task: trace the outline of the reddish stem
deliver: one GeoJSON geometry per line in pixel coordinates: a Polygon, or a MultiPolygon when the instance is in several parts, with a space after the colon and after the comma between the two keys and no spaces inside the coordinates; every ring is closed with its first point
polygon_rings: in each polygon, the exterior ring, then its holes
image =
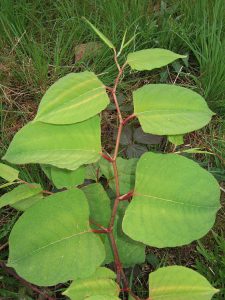
{"type": "Polygon", "coordinates": [[[123,125],[124,127],[126,123],[130,120],[136,117],[136,115],[134,114],[129,115],[127,118],[126,117],[123,121],[123,125]]]}

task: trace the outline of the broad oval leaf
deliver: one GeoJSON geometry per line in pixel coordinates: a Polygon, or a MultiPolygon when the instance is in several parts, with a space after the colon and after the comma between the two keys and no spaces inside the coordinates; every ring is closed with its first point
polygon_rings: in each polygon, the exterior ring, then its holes
{"type": "Polygon", "coordinates": [[[83,121],[101,112],[109,103],[109,99],[104,85],[93,72],[86,71],[79,73],[72,73],[65,76],[54,83],[47,91],[41,100],[35,121],[39,121],[54,124],[70,124],[83,121]]]}
{"type": "Polygon", "coordinates": [[[3,159],[16,164],[36,163],[53,165],[60,168],[64,168],[74,170],[84,164],[95,162],[99,159],[101,150],[100,131],[100,118],[96,116],[83,122],[69,125],[55,125],[38,122],[30,122],[15,135],[3,159]]]}
{"type": "Polygon", "coordinates": [[[67,296],[72,300],[82,300],[89,299],[89,297],[96,296],[114,297],[118,296],[119,292],[120,292],[120,288],[116,282],[113,280],[116,278],[115,273],[108,269],[103,267],[101,267],[96,270],[96,271],[91,277],[84,279],[75,280],[63,294],[67,296]]]}
{"type": "Polygon", "coordinates": [[[13,182],[14,180],[18,179],[18,177],[19,171],[5,164],[0,163],[0,177],[4,179],[9,182],[13,182]]]}
{"type": "Polygon", "coordinates": [[[154,49],[146,49],[138,51],[131,53],[129,53],[127,58],[127,62],[130,66],[132,69],[141,71],[144,70],[150,70],[168,65],[170,63],[179,58],[186,58],[186,56],[177,54],[169,50],[157,48],[152,48],[154,49]]]}
{"type": "Polygon", "coordinates": [[[65,187],[66,188],[71,188],[83,183],[85,175],[85,168],[86,167],[82,166],[81,167],[75,170],[60,169],[60,168],[55,167],[51,167],[51,178],[56,188],[60,189],[65,187]]]}
{"type": "Polygon", "coordinates": [[[148,133],[159,135],[177,135],[182,134],[199,129],[208,124],[214,114],[208,107],[204,99],[197,93],[189,89],[178,86],[166,84],[148,84],[134,91],[134,113],[138,118],[144,131],[148,133]]]}
{"type": "Polygon", "coordinates": [[[187,244],[202,237],[210,230],[214,223],[216,214],[220,207],[220,188],[215,178],[209,173],[193,161],[181,156],[174,154],[162,154],[146,153],[140,159],[137,165],[136,176],[136,180],[133,198],[125,214],[123,222],[123,229],[126,234],[135,240],[140,241],[146,244],[160,248],[165,247],[173,247],[187,244]]]}
{"type": "Polygon", "coordinates": [[[43,286],[49,286],[68,281],[74,279],[87,277],[94,273],[96,268],[101,265],[105,257],[104,247],[99,237],[95,234],[91,232],[89,225],[89,210],[87,201],[82,191],[77,189],[73,189],[55,194],[44,199],[28,209],[19,219],[14,226],[9,237],[9,258],[8,265],[14,268],[20,276],[32,283],[43,286]]]}
{"type": "Polygon", "coordinates": [[[41,196],[42,188],[39,184],[31,183],[29,184],[23,184],[16,187],[12,190],[10,192],[6,193],[0,197],[0,208],[5,207],[3,206],[9,205],[14,207],[19,210],[24,210],[42,198],[43,197],[38,197],[32,198],[37,195],[41,196]],[[26,201],[24,202],[21,205],[21,201],[26,201]]]}
{"type": "Polygon", "coordinates": [[[153,300],[165,300],[165,298],[168,300],[210,300],[214,294],[218,292],[218,290],[212,287],[210,283],[200,274],[192,270],[185,267],[179,266],[171,266],[162,268],[161,268],[154,272],[150,273],[149,278],[149,286],[150,298],[153,300]]]}

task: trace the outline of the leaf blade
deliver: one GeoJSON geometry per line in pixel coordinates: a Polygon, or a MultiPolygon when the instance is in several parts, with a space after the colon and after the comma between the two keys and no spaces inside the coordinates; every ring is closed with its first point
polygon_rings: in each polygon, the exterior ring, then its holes
{"type": "Polygon", "coordinates": [[[70,125],[56,125],[46,124],[39,122],[29,123],[20,130],[14,137],[3,159],[16,164],[37,163],[50,165],[71,170],[74,170],[84,164],[95,162],[100,158],[101,147],[100,134],[100,118],[97,116],[83,122],[70,125]]]}
{"type": "Polygon", "coordinates": [[[39,121],[52,124],[69,124],[81,122],[101,112],[109,103],[109,99],[104,85],[93,72],[86,71],[79,73],[70,73],[56,81],[46,92],[42,99],[36,116],[35,121],[39,121]]]}
{"type": "Polygon", "coordinates": [[[186,88],[178,86],[166,84],[149,84],[138,89],[133,93],[134,99],[134,113],[138,118],[144,131],[148,133],[159,135],[179,135],[202,128],[207,124],[208,124],[214,114],[208,107],[204,99],[197,93],[186,88]]]}
{"type": "Polygon", "coordinates": [[[174,154],[157,154],[148,152],[144,154],[140,159],[137,166],[136,175],[136,180],[133,198],[125,214],[123,221],[123,229],[126,234],[133,239],[158,248],[179,246],[187,244],[205,235],[214,224],[216,213],[220,207],[220,189],[218,184],[214,177],[196,163],[184,157],[174,154]]]}
{"type": "Polygon", "coordinates": [[[208,281],[201,275],[194,271],[185,267],[177,266],[167,267],[161,268],[156,271],[151,273],[149,277],[149,285],[150,295],[153,300],[164,300],[165,298],[169,300],[186,300],[190,299],[195,300],[210,300],[214,294],[218,292],[218,290],[212,287],[208,281]]]}
{"type": "Polygon", "coordinates": [[[101,264],[104,259],[105,254],[103,245],[98,236],[92,233],[88,224],[89,212],[87,201],[82,191],[74,189],[55,194],[46,198],[27,210],[25,212],[16,223],[11,232],[9,239],[9,258],[8,265],[14,267],[19,275],[32,283],[45,286],[54,285],[58,283],[77,278],[87,277],[94,273],[95,269],[101,264]],[[26,239],[21,239],[21,237],[26,230],[26,239]],[[91,255],[89,249],[93,249],[91,255]]]}
{"type": "Polygon", "coordinates": [[[156,48],[152,48],[154,49],[146,49],[138,51],[131,53],[129,53],[127,58],[127,62],[130,66],[132,69],[140,71],[145,70],[150,70],[168,65],[170,63],[179,58],[184,58],[187,56],[185,55],[180,55],[168,50],[164,49],[156,48]]]}
{"type": "Polygon", "coordinates": [[[109,48],[115,49],[115,47],[109,39],[101,32],[88,20],[84,17],[81,18],[93,29],[93,30],[100,38],[109,48]]]}

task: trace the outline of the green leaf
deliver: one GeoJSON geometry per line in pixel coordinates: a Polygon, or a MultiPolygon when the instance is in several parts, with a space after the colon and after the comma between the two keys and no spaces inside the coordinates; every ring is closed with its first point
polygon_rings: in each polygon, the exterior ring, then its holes
{"type": "Polygon", "coordinates": [[[61,168],[53,167],[51,169],[51,177],[54,184],[58,189],[64,188],[64,187],[69,189],[83,183],[85,175],[85,168],[86,167],[82,166],[81,167],[75,170],[59,169],[61,168]]]}
{"type": "Polygon", "coordinates": [[[199,129],[208,124],[214,114],[208,107],[204,99],[197,93],[189,89],[178,86],[166,84],[149,84],[137,89],[134,93],[134,113],[138,118],[144,131],[148,133],[159,135],[178,135],[199,129]]]}
{"type": "Polygon", "coordinates": [[[39,122],[29,123],[18,132],[14,137],[4,157],[4,159],[10,162],[18,164],[35,163],[53,165],[60,168],[64,168],[74,170],[84,164],[95,162],[99,159],[101,150],[100,131],[100,118],[97,116],[80,123],[69,125],[56,125],[46,124],[39,122]]]}
{"type": "Polygon", "coordinates": [[[51,168],[53,168],[49,165],[40,165],[41,168],[44,173],[47,177],[49,179],[52,181],[51,174],[51,168]]]}
{"type": "Polygon", "coordinates": [[[32,198],[31,197],[35,196],[41,193],[42,192],[42,188],[39,184],[31,183],[30,184],[26,184],[20,185],[15,188],[11,191],[7,193],[0,197],[0,208],[1,208],[7,205],[11,205],[11,206],[15,205],[15,209],[17,207],[16,204],[17,203],[18,203],[22,200],[26,200],[29,202],[27,203],[33,204],[32,198]]]}
{"type": "Polygon", "coordinates": [[[18,177],[19,171],[5,164],[0,163],[0,177],[4,179],[9,182],[13,182],[14,180],[18,179],[18,177]]]}
{"type": "Polygon", "coordinates": [[[170,63],[179,58],[184,58],[187,56],[177,54],[171,51],[165,49],[155,48],[153,49],[146,49],[131,53],[129,53],[127,58],[127,62],[130,66],[132,69],[141,71],[144,70],[150,70],[168,65],[170,63]]]}
{"type": "MultiPolygon", "coordinates": [[[[133,186],[134,186],[135,174],[137,159],[134,158],[129,160],[118,157],[117,160],[117,165],[120,184],[120,190],[121,194],[124,194],[132,190],[133,186]]],[[[115,192],[115,185],[114,174],[113,169],[111,164],[104,159],[99,160],[100,167],[102,172],[108,180],[110,188],[111,187],[115,192]]]]}
{"type": "Polygon", "coordinates": [[[202,237],[210,230],[214,223],[216,214],[220,207],[220,188],[215,178],[209,173],[193,161],[181,156],[174,154],[163,154],[145,153],[140,159],[137,165],[136,176],[136,180],[133,198],[126,211],[123,223],[123,229],[125,233],[133,239],[158,248],[167,247],[173,247],[187,244],[202,237]]]}
{"type": "Polygon", "coordinates": [[[175,152],[178,153],[184,153],[199,154],[197,153],[202,154],[207,154],[214,155],[214,153],[208,151],[202,150],[200,149],[202,148],[192,148],[188,149],[185,149],[181,151],[175,152]]]}
{"type": "Polygon", "coordinates": [[[98,162],[96,163],[87,165],[85,168],[85,179],[89,179],[93,180],[98,181],[98,180],[101,176],[102,174],[100,170],[100,168],[98,162]]]}
{"type": "Polygon", "coordinates": [[[79,73],[71,73],[56,81],[47,91],[43,97],[39,107],[35,121],[39,121],[54,124],[70,124],[80,122],[92,117],[102,111],[109,104],[109,99],[104,85],[93,72],[86,71],[79,73]]]}
{"type": "Polygon", "coordinates": [[[98,295],[96,296],[92,296],[85,299],[89,300],[122,300],[119,298],[114,296],[98,295]]]}
{"type": "Polygon", "coordinates": [[[14,268],[21,277],[34,284],[42,286],[49,286],[68,281],[69,280],[91,276],[95,271],[97,267],[101,265],[105,257],[104,247],[100,239],[96,234],[92,233],[88,223],[89,215],[89,210],[87,201],[82,191],[77,189],[67,190],[48,197],[32,206],[21,216],[12,229],[9,239],[9,258],[8,265],[14,268]]]}
{"type": "MultiPolygon", "coordinates": [[[[116,276],[115,275],[112,271],[106,268],[102,267],[103,268],[98,268],[95,273],[91,277],[74,281],[69,287],[63,294],[67,296],[72,300],[80,300],[91,299],[93,295],[94,296],[96,297],[98,296],[102,296],[106,297],[102,299],[110,299],[112,298],[106,298],[108,297],[113,297],[112,300],[114,297],[119,296],[118,295],[120,291],[120,288],[114,280],[116,276]]],[[[101,299],[101,298],[97,298],[97,299],[101,299]]]]}
{"type": "Polygon", "coordinates": [[[173,144],[177,146],[184,144],[184,136],[182,135],[169,135],[168,138],[169,141],[173,144]]]}
{"type": "Polygon", "coordinates": [[[42,194],[39,194],[35,195],[31,197],[27,198],[23,200],[21,200],[13,204],[10,205],[17,210],[22,211],[24,211],[31,207],[33,205],[40,201],[42,201],[44,198],[42,194]]]}
{"type": "MultiPolygon", "coordinates": [[[[145,260],[145,245],[141,243],[135,241],[131,239],[123,233],[122,228],[122,221],[124,214],[127,205],[124,203],[122,207],[119,210],[116,217],[114,228],[114,236],[117,246],[121,262],[125,268],[128,267],[134,266],[136,264],[140,264],[144,262],[145,260]]],[[[114,256],[111,247],[111,243],[107,235],[105,238],[106,258],[104,262],[106,264],[108,264],[114,261],[114,256]]]]}
{"type": "Polygon", "coordinates": [[[156,271],[151,273],[149,277],[149,282],[150,298],[153,300],[165,300],[165,298],[168,300],[210,300],[214,294],[218,292],[218,290],[212,287],[210,283],[200,274],[192,270],[185,267],[179,266],[171,266],[167,267],[161,268],[156,271]]]}
{"type": "Polygon", "coordinates": [[[85,21],[93,30],[100,38],[109,48],[115,49],[115,47],[109,39],[101,32],[88,20],[84,17],[81,18],[85,20],[85,21]]]}
{"type": "Polygon", "coordinates": [[[88,201],[90,210],[90,219],[103,226],[107,228],[108,226],[111,214],[110,200],[104,189],[101,184],[97,183],[93,183],[95,184],[90,184],[86,186],[82,189],[88,201]]]}

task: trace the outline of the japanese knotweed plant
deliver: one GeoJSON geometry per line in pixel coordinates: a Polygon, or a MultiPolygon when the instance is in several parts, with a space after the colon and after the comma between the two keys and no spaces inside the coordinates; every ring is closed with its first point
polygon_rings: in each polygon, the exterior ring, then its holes
{"type": "MultiPolygon", "coordinates": [[[[140,299],[131,289],[124,268],[145,262],[145,245],[161,248],[185,245],[204,236],[213,226],[217,212],[220,207],[220,188],[214,177],[195,162],[178,153],[163,154],[147,152],[138,159],[125,159],[118,156],[121,137],[124,126],[134,118],[138,119],[145,133],[166,136],[177,145],[184,134],[201,128],[209,122],[213,114],[202,97],[195,92],[184,87],[168,84],[148,84],[133,91],[134,113],[124,118],[117,98],[117,88],[124,75],[124,69],[128,67],[138,71],[160,68],[183,56],[164,49],[146,49],[128,54],[126,60],[122,66],[118,63],[118,56],[127,45],[124,37],[121,48],[118,53],[112,42],[88,22],[101,39],[113,50],[115,63],[119,72],[111,87],[105,86],[99,78],[92,72],[71,73],[55,82],[47,91],[41,101],[35,118],[20,130],[13,139],[3,159],[13,164],[40,164],[43,170],[58,190],[54,193],[45,190],[37,183],[29,183],[20,179],[18,171],[4,164],[0,165],[1,176],[8,182],[1,186],[18,185],[0,198],[0,207],[10,205],[16,209],[24,211],[14,226],[9,237],[9,251],[8,266],[13,268],[23,278],[33,284],[40,286],[50,286],[73,280],[63,294],[74,300],[118,300],[120,291],[128,292],[130,299],[140,299]],[[117,137],[113,153],[107,153],[101,143],[100,112],[108,106],[111,98],[114,102],[118,119],[117,137]],[[107,192],[108,188],[98,180],[103,174],[108,180],[111,192],[107,192]],[[105,266],[113,262],[115,266],[114,272],[105,266]],[[85,179],[92,179],[92,183],[85,184],[85,179]],[[110,200],[113,191],[115,198],[110,200]]],[[[149,275],[149,300],[209,300],[217,291],[201,275],[190,269],[180,266],[161,267],[149,275]]]]}

